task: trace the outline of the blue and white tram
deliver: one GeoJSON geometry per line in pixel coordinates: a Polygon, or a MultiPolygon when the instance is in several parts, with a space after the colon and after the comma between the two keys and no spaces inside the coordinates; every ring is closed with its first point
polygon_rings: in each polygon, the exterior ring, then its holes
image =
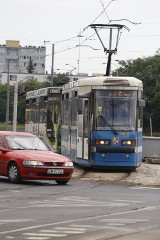
{"type": "Polygon", "coordinates": [[[61,139],[61,153],[71,158],[73,161],[82,166],[89,167],[119,167],[136,168],[142,164],[142,129],[143,109],[145,102],[143,99],[143,88],[142,81],[132,77],[111,77],[103,76],[101,77],[93,77],[84,79],[80,79],[76,82],[71,82],[63,86],[62,95],[62,116],[61,139]]]}

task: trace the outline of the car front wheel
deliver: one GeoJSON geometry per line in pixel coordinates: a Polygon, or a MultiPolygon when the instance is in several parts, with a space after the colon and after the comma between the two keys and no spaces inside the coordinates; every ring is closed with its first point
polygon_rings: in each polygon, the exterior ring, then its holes
{"type": "Polygon", "coordinates": [[[18,167],[16,163],[11,163],[8,168],[8,178],[11,183],[20,183],[21,181],[20,172],[18,167]]]}

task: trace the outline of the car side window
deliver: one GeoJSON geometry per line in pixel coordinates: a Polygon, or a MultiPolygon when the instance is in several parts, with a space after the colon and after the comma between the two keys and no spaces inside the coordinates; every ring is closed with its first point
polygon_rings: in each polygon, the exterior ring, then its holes
{"type": "Polygon", "coordinates": [[[0,147],[4,147],[4,143],[2,137],[0,135],[0,147]]]}

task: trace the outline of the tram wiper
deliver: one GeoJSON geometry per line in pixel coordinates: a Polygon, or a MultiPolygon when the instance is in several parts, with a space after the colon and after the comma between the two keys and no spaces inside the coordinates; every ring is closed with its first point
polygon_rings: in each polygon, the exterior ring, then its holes
{"type": "Polygon", "coordinates": [[[100,115],[99,116],[100,120],[102,120],[110,129],[114,134],[114,135],[118,135],[117,129],[116,131],[105,118],[104,116],[100,115]]]}

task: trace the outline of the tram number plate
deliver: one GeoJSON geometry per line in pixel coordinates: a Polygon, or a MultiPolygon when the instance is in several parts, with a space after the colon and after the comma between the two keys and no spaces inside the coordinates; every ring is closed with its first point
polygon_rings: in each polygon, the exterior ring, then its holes
{"type": "Polygon", "coordinates": [[[64,172],[64,170],[62,169],[48,169],[47,172],[47,174],[63,174],[64,172]]]}

